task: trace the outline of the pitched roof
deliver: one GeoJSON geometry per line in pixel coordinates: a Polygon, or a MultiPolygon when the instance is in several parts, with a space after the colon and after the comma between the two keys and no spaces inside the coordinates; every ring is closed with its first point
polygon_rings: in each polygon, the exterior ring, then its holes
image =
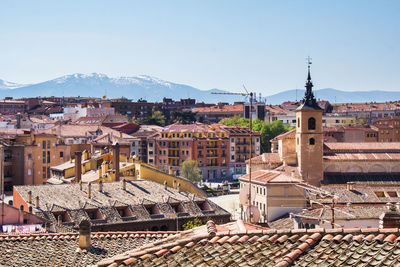
{"type": "Polygon", "coordinates": [[[373,151],[378,152],[387,152],[389,151],[400,152],[400,142],[361,142],[357,143],[357,142],[352,143],[348,142],[336,142],[332,143],[326,142],[328,143],[324,143],[325,148],[323,149],[330,151],[334,151],[339,152],[343,151],[364,152],[369,152],[373,151]]]}
{"type": "Polygon", "coordinates": [[[168,237],[175,234],[174,232],[100,232],[96,233],[92,233],[91,238],[92,247],[88,251],[79,249],[78,240],[79,235],[77,233],[37,234],[0,235],[0,249],[1,251],[0,264],[2,266],[87,266],[92,265],[105,258],[112,257],[127,250],[133,249],[168,237]]]}
{"type": "MultiPolygon", "coordinates": [[[[253,184],[254,183],[264,185],[268,183],[296,183],[300,182],[300,180],[294,177],[292,177],[284,173],[284,172],[272,170],[260,170],[258,171],[250,173],[252,174],[251,180],[253,184]]],[[[240,175],[239,180],[244,181],[249,181],[249,174],[245,175],[241,176],[240,175]]]]}
{"type": "Polygon", "coordinates": [[[400,242],[399,229],[321,229],[271,230],[253,230],[216,232],[211,223],[206,223],[210,230],[206,233],[193,234],[193,233],[183,232],[178,235],[130,251],[112,258],[98,262],[96,266],[116,266],[120,265],[139,266],[268,266],[286,266],[290,265],[299,266],[330,265],[396,265],[400,264],[400,242]]]}
{"type": "MultiPolygon", "coordinates": [[[[251,158],[251,163],[254,164],[266,164],[270,163],[277,164],[281,164],[282,162],[282,160],[280,158],[279,153],[264,153],[260,155],[253,158],[251,158]]],[[[250,160],[246,160],[246,163],[250,162],[248,161],[250,160]]]]}

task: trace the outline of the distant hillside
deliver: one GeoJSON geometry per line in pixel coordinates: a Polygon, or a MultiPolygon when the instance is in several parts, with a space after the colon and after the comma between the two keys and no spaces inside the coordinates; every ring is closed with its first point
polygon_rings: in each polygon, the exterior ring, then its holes
{"type": "MultiPolygon", "coordinates": [[[[35,84],[25,85],[0,80],[0,99],[9,96],[15,98],[45,96],[64,96],[101,97],[105,95],[109,98],[114,98],[125,97],[136,101],[141,98],[150,101],[162,101],[163,97],[171,98],[177,100],[184,98],[194,98],[199,102],[203,102],[209,103],[243,101],[246,99],[242,96],[220,95],[213,95],[212,92],[227,92],[219,89],[201,90],[187,85],[174,83],[145,75],[126,77],[111,78],[103,74],[94,73],[90,74],[75,74],[63,76],[55,79],[35,84]]],[[[369,102],[373,101],[380,102],[391,101],[400,99],[400,92],[388,91],[363,91],[355,92],[342,91],[328,88],[328,89],[315,90],[316,97],[322,100],[327,100],[332,103],[359,102],[369,102]]],[[[300,100],[304,94],[304,89],[288,90],[266,97],[267,104],[280,104],[285,101],[289,101],[300,100]]]]}
{"type": "Polygon", "coordinates": [[[43,96],[80,96],[85,97],[89,96],[96,97],[101,97],[105,95],[109,98],[113,98],[126,97],[135,101],[141,98],[150,101],[162,101],[163,97],[171,98],[177,100],[184,98],[194,98],[199,102],[216,103],[220,101],[228,102],[243,101],[244,97],[226,95],[222,96],[210,94],[213,92],[224,92],[226,91],[216,89],[206,90],[202,90],[186,85],[169,82],[153,77],[144,75],[131,77],[125,77],[111,78],[103,74],[92,73],[88,75],[82,74],[76,74],[68,75],[52,80],[25,86],[21,85],[17,86],[11,82],[0,81],[0,99],[9,96],[16,98],[43,96]]]}
{"type": "MultiPolygon", "coordinates": [[[[331,104],[336,103],[353,103],[376,102],[384,102],[389,101],[400,100],[400,91],[382,91],[378,90],[374,91],[342,91],[329,88],[325,88],[327,89],[314,90],[314,94],[317,99],[328,100],[331,104]]],[[[269,104],[279,104],[285,101],[290,101],[301,100],[304,95],[304,89],[300,89],[296,90],[289,90],[285,91],[269,96],[266,101],[269,104]]]]}

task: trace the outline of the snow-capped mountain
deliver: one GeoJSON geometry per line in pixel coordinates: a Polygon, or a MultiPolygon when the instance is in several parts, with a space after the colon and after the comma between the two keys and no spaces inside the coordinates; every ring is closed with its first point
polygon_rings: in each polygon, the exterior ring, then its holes
{"type": "MultiPolygon", "coordinates": [[[[22,85],[15,83],[0,80],[0,99],[8,96],[16,98],[44,96],[64,96],[101,97],[105,95],[109,98],[117,98],[124,97],[136,101],[141,98],[153,102],[160,102],[164,97],[176,100],[183,98],[194,98],[198,102],[204,101],[208,103],[244,101],[246,100],[243,96],[223,95],[213,95],[212,92],[227,92],[218,89],[202,90],[187,85],[170,82],[161,79],[146,75],[142,75],[127,77],[119,77],[113,78],[106,75],[97,73],[85,74],[76,73],[40,83],[28,85],[22,85]]],[[[375,101],[380,102],[398,100],[400,99],[400,92],[392,91],[361,91],[355,92],[343,91],[332,89],[321,89],[314,91],[316,97],[323,100],[327,100],[332,103],[357,102],[368,102],[375,101]]],[[[285,101],[289,101],[300,100],[304,94],[304,89],[288,90],[272,95],[266,97],[266,104],[280,104],[285,101]]]]}
{"type": "Polygon", "coordinates": [[[128,77],[123,77],[111,78],[106,75],[97,73],[87,74],[76,73],[40,83],[19,87],[15,89],[5,88],[0,93],[0,97],[3,98],[7,96],[11,96],[15,98],[25,97],[48,96],[80,96],[85,97],[89,96],[96,97],[101,97],[105,95],[109,98],[116,98],[123,97],[135,100],[142,98],[148,101],[162,101],[163,97],[171,98],[177,100],[184,98],[193,98],[200,102],[202,101],[210,103],[215,103],[219,101],[229,102],[236,101],[243,101],[243,97],[227,96],[218,98],[210,92],[223,92],[217,89],[207,90],[201,90],[187,85],[179,84],[167,81],[147,75],[143,75],[128,77]]]}
{"type": "Polygon", "coordinates": [[[27,85],[25,85],[12,82],[10,82],[3,80],[0,79],[0,90],[14,89],[19,88],[25,86],[27,85]]]}

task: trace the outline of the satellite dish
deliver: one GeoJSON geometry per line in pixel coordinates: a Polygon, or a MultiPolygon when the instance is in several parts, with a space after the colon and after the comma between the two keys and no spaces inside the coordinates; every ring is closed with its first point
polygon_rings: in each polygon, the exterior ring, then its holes
{"type": "Polygon", "coordinates": [[[253,206],[255,205],[250,205],[246,210],[246,218],[248,218],[251,223],[258,223],[260,219],[260,212],[258,208],[259,207],[253,206]],[[250,215],[251,213],[251,217],[250,219],[250,215]]]}

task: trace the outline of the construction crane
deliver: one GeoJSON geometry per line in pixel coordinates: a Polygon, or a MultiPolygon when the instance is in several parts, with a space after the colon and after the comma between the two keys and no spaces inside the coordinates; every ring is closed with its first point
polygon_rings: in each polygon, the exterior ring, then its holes
{"type": "Polygon", "coordinates": [[[252,148],[253,139],[252,122],[253,93],[254,92],[249,93],[244,85],[243,86],[243,87],[246,92],[247,93],[243,93],[223,92],[219,93],[217,92],[213,92],[210,94],[230,95],[240,95],[245,97],[249,96],[250,100],[249,114],[249,118],[250,122],[249,121],[250,139],[249,160],[249,195],[248,200],[249,218],[248,222],[252,223],[252,216],[251,205],[252,207],[251,198],[251,178],[252,174],[251,168],[252,148]]]}

